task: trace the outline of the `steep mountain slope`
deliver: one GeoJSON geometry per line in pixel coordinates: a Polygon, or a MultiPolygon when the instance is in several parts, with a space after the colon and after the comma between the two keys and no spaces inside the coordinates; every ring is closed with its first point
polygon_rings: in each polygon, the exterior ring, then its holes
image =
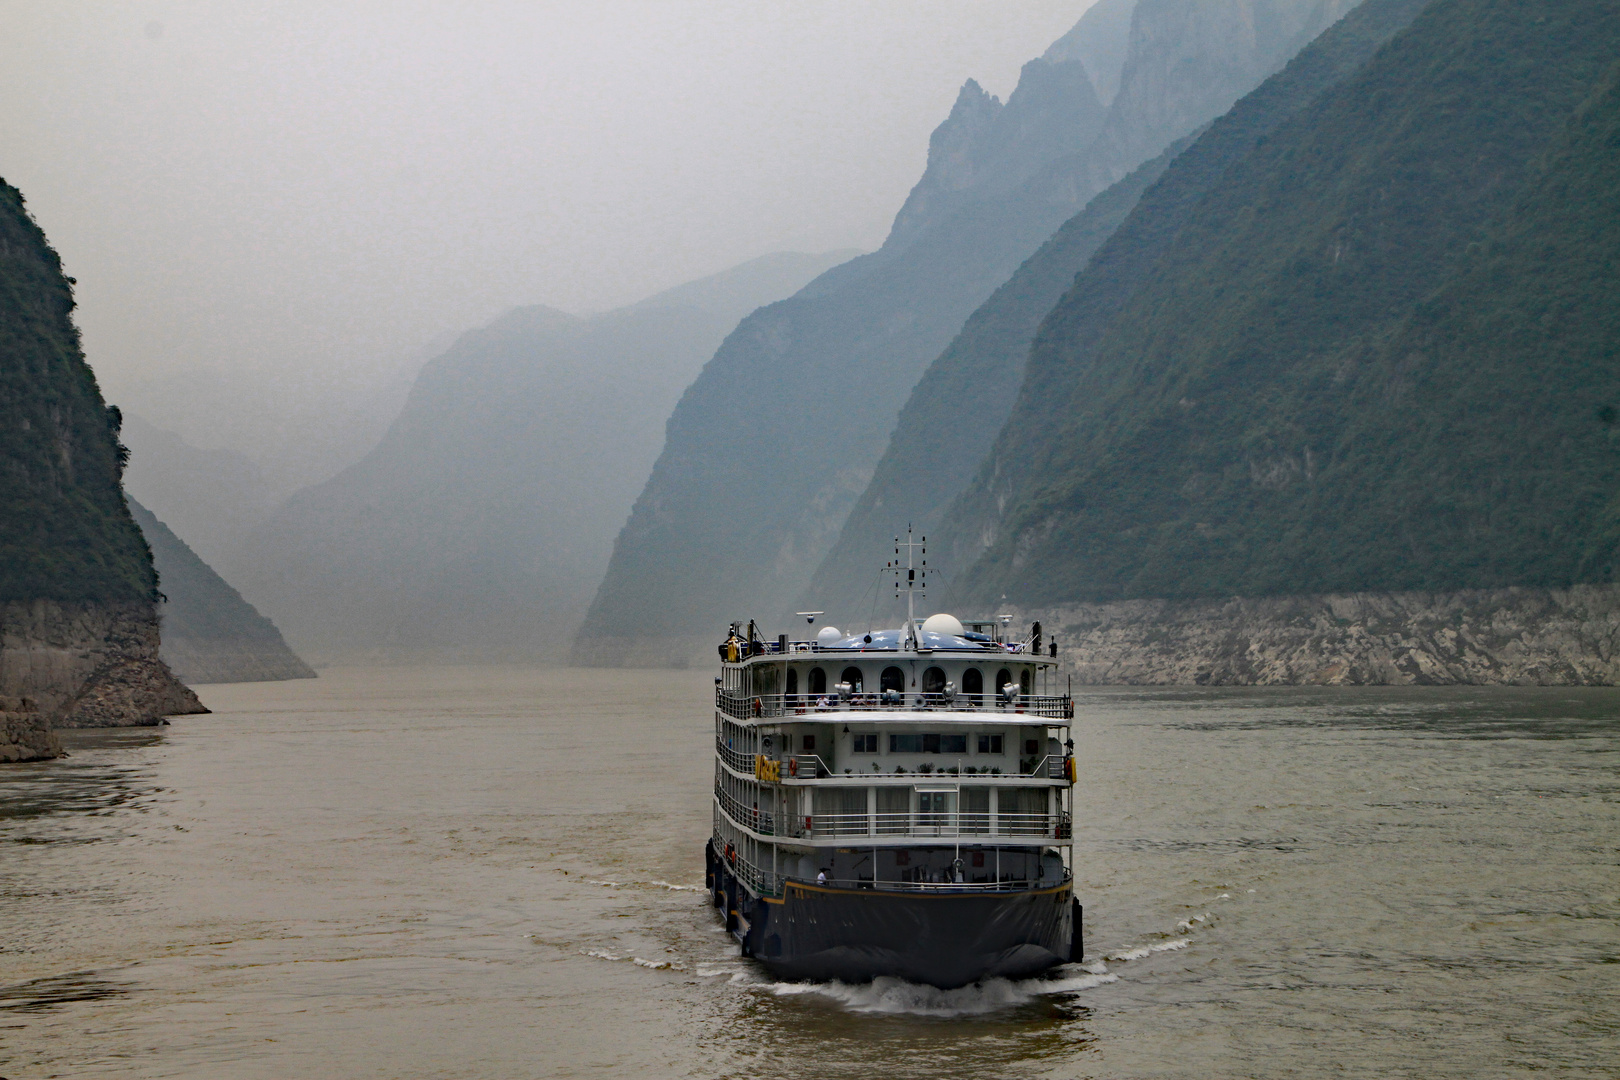
{"type": "Polygon", "coordinates": [[[922,372],[958,332],[967,316],[1064,222],[1096,195],[1188,131],[1220,113],[1289,57],[1274,49],[1340,9],[1305,0],[1139,0],[1119,96],[1097,122],[1099,106],[1079,60],[1033,60],[1004,107],[970,82],[930,143],[928,169],[900,211],[884,249],[823,276],[792,299],[750,316],[727,340],[671,417],[665,449],[618,542],[573,654],[579,662],[683,662],[693,649],[693,637],[745,612],[774,613],[790,608],[829,549],[882,453],[896,413],[922,372]]]}
{"type": "MultiPolygon", "coordinates": [[[[817,572],[803,598],[803,606],[844,613],[838,618],[891,617],[892,595],[874,587],[873,570],[895,528],[911,522],[925,535],[935,529],[948,506],[968,485],[1010,413],[1023,378],[1029,347],[1043,317],[1071,286],[1088,290],[1090,319],[1107,318],[1167,246],[1205,193],[1275,127],[1362,66],[1383,43],[1410,21],[1428,0],[1366,0],[1195,139],[1181,142],[1092,201],[1036,253],[968,321],[960,335],[922,377],[907,403],[869,487],[855,506],[836,545],[817,572]],[[1076,276],[1106,240],[1106,249],[1076,287],[1076,276]]],[[[940,603],[953,594],[943,583],[962,567],[934,562],[945,573],[933,599],[940,603]]]]}
{"type": "Polygon", "coordinates": [[[60,260],[25,209],[21,193],[0,180],[0,714],[5,714],[3,761],[53,752],[48,740],[28,739],[26,732],[48,725],[153,723],[167,713],[203,710],[157,658],[156,579],[149,552],[124,503],[119,481],[125,452],[116,439],[121,418],[104,404],[72,321],[72,280],[63,276],[60,260]]]}
{"type": "Polygon", "coordinates": [[[129,498],[130,511],[151,548],[165,598],[159,609],[162,631],[161,658],[179,678],[190,684],[266,681],[315,677],[315,672],[291,651],[273,624],[250,605],[167,526],[136,500],[129,498]]]}
{"type": "Polygon", "coordinates": [[[278,501],[258,465],[244,454],[226,449],[202,449],[134,414],[125,413],[122,437],[131,452],[124,478],[126,492],[188,537],[187,544],[212,565],[224,565],[252,530],[271,516],[278,501]]]}
{"type": "Polygon", "coordinates": [[[320,659],[552,659],[565,649],[606,562],[609,547],[658,451],[661,423],[703,362],[744,312],[796,288],[848,254],[768,256],[611,313],[582,319],[544,307],[521,308],[466,336],[423,370],[398,421],[370,455],[332,480],[295,496],[250,538],[228,566],[246,596],[275,620],[302,654],[320,659]]]}
{"type": "Polygon", "coordinates": [[[1611,497],[1618,464],[1609,432],[1615,397],[1612,228],[1613,145],[1592,134],[1566,158],[1586,162],[1585,189],[1559,164],[1545,180],[1538,162],[1606,74],[1620,44],[1620,9],[1606,0],[1560,0],[1530,6],[1499,0],[1436,0],[1360,72],[1276,130],[1210,192],[1112,320],[1089,318],[1096,291],[1082,279],[1045,321],[1032,351],[1026,385],[993,454],[945,524],[959,559],[990,543],[961,584],[968,596],[1050,601],[1562,584],[1610,580],[1614,566],[1611,497]]]}

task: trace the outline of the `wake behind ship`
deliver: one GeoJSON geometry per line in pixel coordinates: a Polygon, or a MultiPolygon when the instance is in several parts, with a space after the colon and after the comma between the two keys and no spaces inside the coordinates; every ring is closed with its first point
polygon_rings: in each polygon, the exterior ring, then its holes
{"type": "Polygon", "coordinates": [[[1081,909],[1073,894],[1071,866],[1072,698],[1054,693],[1055,659],[1042,655],[1038,630],[1023,642],[1006,640],[1006,619],[966,623],[938,613],[898,628],[845,637],[829,626],[813,640],[762,640],[753,624],[732,627],[716,682],[714,828],[706,853],[708,889],[744,952],[784,979],[858,982],[888,975],[949,989],[989,977],[1022,977],[1080,957],[1081,909]]]}

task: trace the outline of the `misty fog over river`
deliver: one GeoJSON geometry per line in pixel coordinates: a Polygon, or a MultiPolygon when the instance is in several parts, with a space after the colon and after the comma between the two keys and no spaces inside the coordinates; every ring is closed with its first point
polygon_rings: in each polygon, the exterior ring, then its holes
{"type": "Polygon", "coordinates": [[[778,984],[738,954],[701,892],[711,767],[708,673],[445,668],[409,671],[331,669],[320,680],[202,687],[214,716],[177,718],[169,728],[65,733],[72,756],[0,774],[0,1060],[8,1077],[386,1077],[685,1076],[888,1077],[1593,1076],[1611,1068],[1617,1009],[1615,845],[1620,741],[1610,724],[1616,691],[1559,689],[1121,690],[1084,694],[1077,706],[1076,884],[1087,906],[1085,962],[1040,979],[946,992],[883,981],[868,987],[778,984]]]}

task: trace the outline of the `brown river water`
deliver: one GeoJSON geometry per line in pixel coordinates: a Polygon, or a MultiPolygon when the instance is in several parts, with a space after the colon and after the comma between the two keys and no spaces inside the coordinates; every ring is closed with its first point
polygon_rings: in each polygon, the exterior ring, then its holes
{"type": "Polygon", "coordinates": [[[700,891],[712,769],[712,673],[427,668],[326,671],[318,681],[202,687],[212,714],[136,731],[67,733],[64,761],[0,768],[0,1075],[7,1077],[387,1078],[664,1077],[1620,1077],[1620,691],[1511,689],[1113,690],[1081,694],[1074,728],[1081,768],[1075,823],[1078,892],[1086,906],[1087,961],[1040,979],[943,992],[902,984],[781,985],[738,955],[700,891]]]}

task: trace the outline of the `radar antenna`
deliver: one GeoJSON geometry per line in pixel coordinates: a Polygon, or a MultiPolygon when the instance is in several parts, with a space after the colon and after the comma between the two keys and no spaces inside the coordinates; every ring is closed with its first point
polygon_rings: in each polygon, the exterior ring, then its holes
{"type": "Polygon", "coordinates": [[[907,627],[909,643],[914,651],[920,640],[914,609],[914,598],[919,594],[926,596],[927,559],[922,559],[919,566],[915,557],[919,553],[926,556],[926,536],[914,541],[912,526],[908,524],[906,538],[903,542],[897,535],[894,540],[894,559],[885,565],[894,575],[895,596],[897,600],[903,591],[907,599],[907,627]],[[905,562],[902,567],[899,557],[903,547],[905,551],[905,562]]]}

